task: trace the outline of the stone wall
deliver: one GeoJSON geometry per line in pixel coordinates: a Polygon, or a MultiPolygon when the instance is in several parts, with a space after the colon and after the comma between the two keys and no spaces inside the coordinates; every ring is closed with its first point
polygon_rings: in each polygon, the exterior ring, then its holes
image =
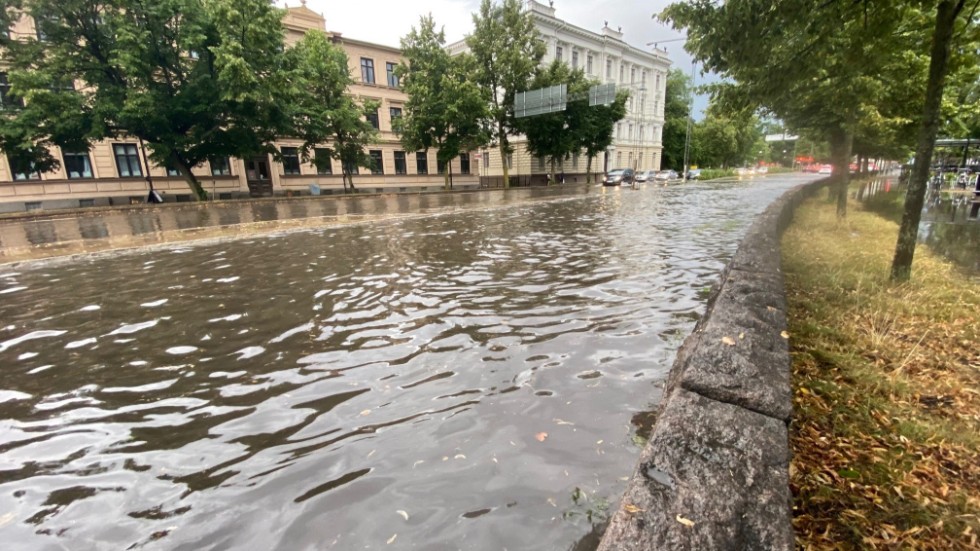
{"type": "Polygon", "coordinates": [[[754,222],[712,293],[705,314],[679,350],[667,382],[656,423],[623,498],[599,546],[599,551],[650,550],[793,550],[794,542],[790,510],[788,425],[792,411],[785,291],[780,266],[780,237],[800,202],[821,186],[817,183],[796,187],[774,203],[754,222]]]}

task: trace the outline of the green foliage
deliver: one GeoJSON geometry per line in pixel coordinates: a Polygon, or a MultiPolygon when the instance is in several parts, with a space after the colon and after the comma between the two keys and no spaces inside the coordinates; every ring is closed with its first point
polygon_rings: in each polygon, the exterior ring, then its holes
{"type": "Polygon", "coordinates": [[[290,97],[287,105],[291,107],[292,134],[304,141],[299,149],[303,160],[322,166],[330,159],[315,157],[314,150],[317,146],[331,142],[330,157],[340,161],[343,167],[344,185],[354,191],[353,170],[356,166],[371,167],[372,161],[364,146],[377,141],[378,131],[365,119],[368,113],[376,113],[379,106],[377,101],[366,101],[359,106],[346,90],[353,82],[349,72],[348,57],[340,47],[333,45],[322,31],[309,31],[286,55],[289,69],[290,97]]]}
{"type": "MultiPolygon", "coordinates": [[[[547,158],[549,162],[551,181],[555,181],[555,164],[582,149],[582,136],[589,107],[587,102],[577,101],[569,101],[566,110],[518,119],[519,129],[527,136],[527,149],[533,156],[547,158]]],[[[566,84],[569,96],[586,94],[590,84],[582,70],[572,70],[565,64],[557,60],[537,74],[532,84],[532,89],[544,88],[566,84]]]]}
{"type": "Polygon", "coordinates": [[[190,170],[210,157],[232,156],[245,157],[272,150],[273,139],[287,131],[285,86],[282,65],[283,37],[282,12],[266,0],[69,0],[23,0],[23,9],[34,17],[45,40],[10,41],[6,45],[14,94],[25,99],[25,107],[0,117],[0,148],[45,170],[58,164],[49,153],[49,146],[84,147],[102,139],[124,136],[137,137],[146,142],[152,161],[177,167],[199,199],[207,195],[190,170]],[[67,86],[72,82],[80,84],[75,90],[67,86]]]}
{"type": "Polygon", "coordinates": [[[670,71],[667,78],[664,111],[665,122],[662,132],[662,142],[663,146],[661,167],[667,169],[681,170],[684,160],[684,152],[688,134],[688,119],[690,115],[690,110],[692,94],[690,78],[682,71],[675,68],[670,71]]]}
{"type": "Polygon", "coordinates": [[[695,139],[694,152],[691,156],[692,164],[725,168],[754,164],[760,160],[765,160],[767,150],[758,120],[754,115],[744,113],[733,115],[723,113],[718,109],[713,108],[708,110],[706,118],[698,123],[694,129],[695,139]]]}
{"type": "MultiPolygon", "coordinates": [[[[445,36],[442,30],[436,31],[434,19],[430,15],[421,17],[419,27],[415,28],[401,41],[406,63],[398,66],[396,71],[408,96],[403,115],[396,122],[395,130],[399,133],[403,146],[408,150],[427,150],[436,146],[438,161],[448,166],[460,153],[474,149],[486,143],[487,139],[486,123],[488,118],[489,90],[478,85],[472,77],[476,72],[476,61],[469,53],[451,57],[445,49],[445,36]]],[[[449,187],[449,169],[446,173],[446,187],[449,187]]]]}
{"type": "MultiPolygon", "coordinates": [[[[504,0],[499,4],[489,0],[482,0],[479,12],[473,15],[474,31],[466,40],[474,59],[473,79],[489,93],[489,140],[499,146],[502,160],[514,150],[509,142],[509,136],[518,133],[513,111],[515,93],[527,90],[545,53],[545,45],[540,39],[529,12],[523,9],[521,0],[504,0]]],[[[507,162],[503,164],[505,186],[509,185],[507,162]]]]}
{"type": "MultiPolygon", "coordinates": [[[[584,149],[587,157],[587,183],[592,183],[592,160],[612,144],[614,125],[625,117],[627,112],[626,106],[630,93],[626,90],[619,90],[614,101],[609,106],[601,105],[589,107],[583,110],[581,118],[577,119],[579,126],[573,130],[579,136],[578,149],[584,149]]],[[[588,83],[590,86],[597,83],[593,81],[588,83]]]]}

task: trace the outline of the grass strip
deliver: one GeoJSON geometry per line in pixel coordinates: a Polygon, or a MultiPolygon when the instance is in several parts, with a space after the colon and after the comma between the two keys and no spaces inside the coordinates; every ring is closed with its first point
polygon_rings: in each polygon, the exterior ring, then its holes
{"type": "Polygon", "coordinates": [[[793,365],[794,413],[790,436],[794,457],[790,469],[797,546],[801,549],[908,549],[937,550],[978,549],[980,515],[980,277],[968,275],[921,246],[917,249],[912,282],[898,286],[887,281],[898,228],[896,224],[863,209],[852,199],[846,220],[837,221],[834,206],[822,193],[803,204],[783,238],[782,246],[789,307],[789,329],[793,365]]]}

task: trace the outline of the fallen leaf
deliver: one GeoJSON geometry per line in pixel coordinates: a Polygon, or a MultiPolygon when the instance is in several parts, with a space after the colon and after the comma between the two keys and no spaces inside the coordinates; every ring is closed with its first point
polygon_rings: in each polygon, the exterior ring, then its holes
{"type": "Polygon", "coordinates": [[[387,544],[389,545],[393,543],[397,537],[397,533],[392,536],[387,540],[387,544]]]}
{"type": "Polygon", "coordinates": [[[696,523],[691,520],[683,517],[679,514],[675,517],[677,521],[685,526],[689,527],[693,527],[696,523]]]}
{"type": "Polygon", "coordinates": [[[544,432],[540,432],[535,435],[535,438],[540,442],[544,442],[547,438],[548,437],[548,433],[544,432]]]}
{"type": "Polygon", "coordinates": [[[729,346],[735,346],[736,342],[732,337],[728,336],[724,336],[721,340],[725,344],[729,346]]]}
{"type": "Polygon", "coordinates": [[[371,409],[367,409],[360,412],[361,417],[362,416],[366,416],[370,414],[371,413],[371,409]]]}
{"type": "Polygon", "coordinates": [[[789,339],[789,333],[786,331],[782,331],[780,334],[781,337],[785,339],[789,339]]]}
{"type": "Polygon", "coordinates": [[[397,510],[396,513],[402,516],[406,521],[409,519],[409,515],[406,511],[402,510],[397,510]]]}
{"type": "Polygon", "coordinates": [[[461,459],[466,459],[466,456],[463,454],[458,454],[453,458],[458,460],[461,459]]]}
{"type": "Polygon", "coordinates": [[[745,336],[744,333],[740,333],[738,337],[740,339],[738,340],[743,340],[745,336]]]}
{"type": "Polygon", "coordinates": [[[628,503],[623,506],[623,508],[627,513],[631,514],[635,514],[644,510],[640,508],[633,504],[629,503],[628,503]]]}

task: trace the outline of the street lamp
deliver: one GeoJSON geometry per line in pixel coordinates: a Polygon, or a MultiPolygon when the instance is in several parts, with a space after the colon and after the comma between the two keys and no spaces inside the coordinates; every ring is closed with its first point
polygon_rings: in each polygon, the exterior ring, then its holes
{"type": "Polygon", "coordinates": [[[694,94],[693,92],[695,73],[696,60],[692,60],[691,77],[691,89],[690,93],[689,110],[687,120],[685,141],[684,160],[682,169],[683,171],[683,181],[687,182],[690,171],[689,166],[689,153],[691,133],[691,128],[693,117],[693,110],[694,94]]]}

